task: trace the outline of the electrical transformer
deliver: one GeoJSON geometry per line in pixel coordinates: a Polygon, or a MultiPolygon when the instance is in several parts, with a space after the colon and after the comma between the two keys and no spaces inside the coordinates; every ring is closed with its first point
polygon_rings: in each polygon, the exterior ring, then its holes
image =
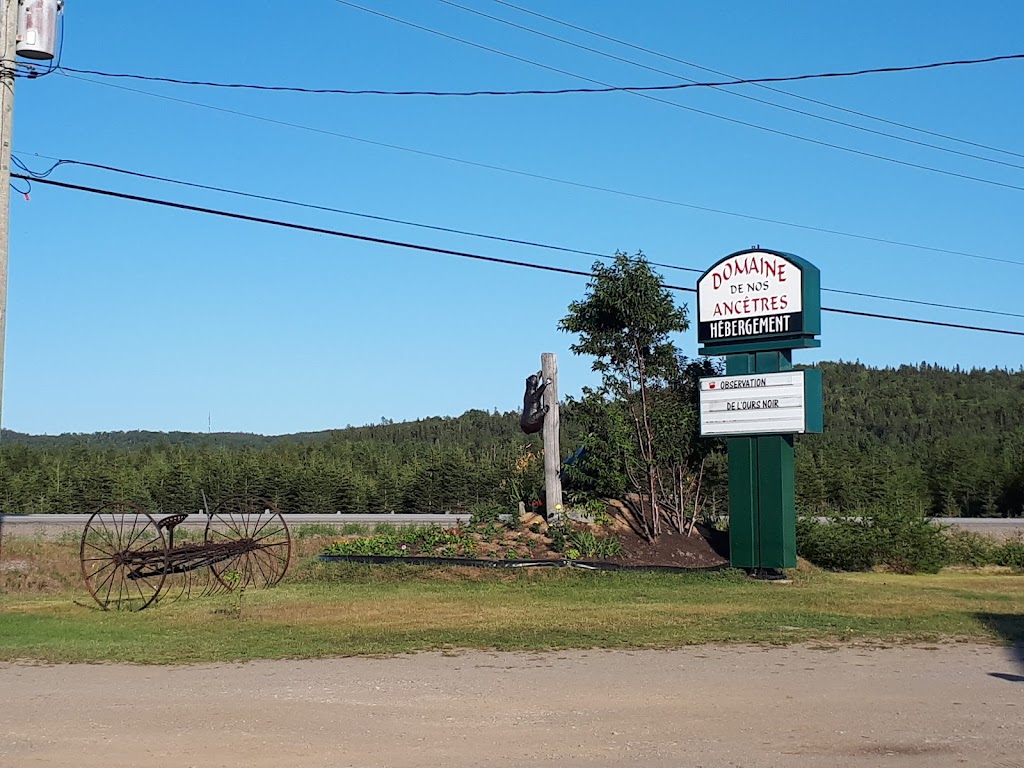
{"type": "Polygon", "coordinates": [[[26,58],[40,60],[52,60],[56,54],[57,44],[57,25],[58,17],[63,7],[63,0],[19,0],[17,55],[26,58]]]}

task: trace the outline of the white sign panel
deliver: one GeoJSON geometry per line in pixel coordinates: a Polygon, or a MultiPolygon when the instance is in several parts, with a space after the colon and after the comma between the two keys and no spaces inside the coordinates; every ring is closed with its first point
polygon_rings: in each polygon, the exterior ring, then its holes
{"type": "Polygon", "coordinates": [[[720,342],[743,337],[757,337],[799,334],[803,331],[802,274],[800,267],[778,254],[762,251],[748,251],[733,255],[718,264],[698,282],[698,338],[700,342],[720,342]]]}
{"type": "Polygon", "coordinates": [[[804,433],[806,429],[804,371],[787,372],[704,378],[700,380],[699,406],[701,435],[706,436],[731,436],[762,434],[804,433]]]}

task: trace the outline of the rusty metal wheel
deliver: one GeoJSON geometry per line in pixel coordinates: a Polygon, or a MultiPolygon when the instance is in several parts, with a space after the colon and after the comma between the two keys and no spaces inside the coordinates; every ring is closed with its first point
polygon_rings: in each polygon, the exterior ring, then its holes
{"type": "Polygon", "coordinates": [[[80,558],[82,574],[88,591],[103,610],[142,610],[154,602],[160,594],[166,576],[168,547],[166,539],[152,516],[133,505],[125,503],[112,503],[101,508],[91,515],[85,526],[80,544],[80,558]]]}
{"type": "Polygon", "coordinates": [[[205,539],[207,544],[230,545],[224,548],[229,554],[211,565],[210,569],[218,582],[226,589],[233,590],[242,587],[271,587],[278,583],[284,575],[290,562],[291,548],[290,534],[284,519],[274,504],[264,499],[236,498],[221,502],[214,510],[207,525],[205,539]]]}

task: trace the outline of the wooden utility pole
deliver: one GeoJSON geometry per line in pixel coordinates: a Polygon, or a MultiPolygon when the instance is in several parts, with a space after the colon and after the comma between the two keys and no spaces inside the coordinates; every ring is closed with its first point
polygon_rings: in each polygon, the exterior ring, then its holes
{"type": "Polygon", "coordinates": [[[543,431],[545,480],[547,519],[548,525],[559,525],[563,520],[563,503],[560,470],[561,466],[559,436],[559,417],[557,356],[553,353],[543,353],[541,357],[543,382],[545,386],[544,399],[547,409],[545,416],[543,431]]]}
{"type": "Polygon", "coordinates": [[[19,5],[18,0],[0,0],[2,7],[0,11],[0,53],[0,141],[0,426],[2,426],[2,416],[8,277],[8,260],[10,197],[10,173],[13,127],[14,95],[19,5]]]}

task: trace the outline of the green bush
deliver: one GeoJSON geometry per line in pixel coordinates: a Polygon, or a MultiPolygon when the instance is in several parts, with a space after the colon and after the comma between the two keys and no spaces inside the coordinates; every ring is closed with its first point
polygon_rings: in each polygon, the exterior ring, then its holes
{"type": "Polygon", "coordinates": [[[470,535],[457,529],[448,529],[437,526],[429,526],[415,529],[387,531],[373,536],[340,541],[336,542],[325,549],[323,554],[338,555],[409,556],[414,555],[453,557],[457,556],[472,557],[476,551],[476,543],[470,535]]]}
{"type": "Polygon", "coordinates": [[[469,510],[470,512],[470,526],[492,525],[497,524],[501,521],[501,516],[508,513],[508,510],[499,504],[493,504],[484,503],[472,505],[469,510]]]}
{"type": "Polygon", "coordinates": [[[359,538],[336,542],[325,549],[323,554],[332,555],[390,556],[401,556],[403,552],[400,545],[395,538],[387,535],[380,535],[371,537],[359,538]]]}
{"type": "Polygon", "coordinates": [[[936,573],[951,562],[949,542],[946,532],[927,517],[923,512],[901,511],[897,509],[878,512],[870,519],[879,553],[880,563],[899,573],[913,573],[917,572],[936,573]]]}
{"type": "Polygon", "coordinates": [[[996,546],[993,555],[994,564],[1012,567],[1018,569],[1024,569],[1024,537],[1018,534],[996,546]]]}
{"type": "Polygon", "coordinates": [[[974,532],[950,527],[947,532],[951,564],[978,567],[996,563],[996,556],[999,545],[991,538],[974,532]]]}
{"type": "Polygon", "coordinates": [[[559,552],[564,552],[568,538],[572,533],[563,525],[549,527],[548,534],[552,542],[551,546],[554,551],[559,552]]]}
{"type": "Polygon", "coordinates": [[[936,572],[952,562],[952,548],[945,531],[920,512],[896,509],[883,509],[859,513],[845,517],[836,517],[820,523],[816,518],[802,518],[798,521],[797,532],[798,553],[816,565],[832,570],[860,571],[879,566],[885,566],[899,573],[936,572]]]}
{"type": "Polygon", "coordinates": [[[617,556],[622,550],[622,545],[617,539],[610,537],[597,537],[591,530],[574,531],[569,537],[569,547],[579,552],[582,557],[603,559],[617,556]]]}
{"type": "Polygon", "coordinates": [[[825,523],[813,518],[804,517],[797,520],[797,553],[819,567],[839,571],[858,571],[867,570],[877,564],[870,528],[856,520],[844,518],[834,518],[825,523]]]}
{"type": "Polygon", "coordinates": [[[1024,537],[1018,534],[1004,541],[999,541],[987,536],[966,530],[948,529],[948,538],[951,555],[950,560],[952,564],[978,567],[988,565],[998,565],[1024,570],[1024,537]]]}

